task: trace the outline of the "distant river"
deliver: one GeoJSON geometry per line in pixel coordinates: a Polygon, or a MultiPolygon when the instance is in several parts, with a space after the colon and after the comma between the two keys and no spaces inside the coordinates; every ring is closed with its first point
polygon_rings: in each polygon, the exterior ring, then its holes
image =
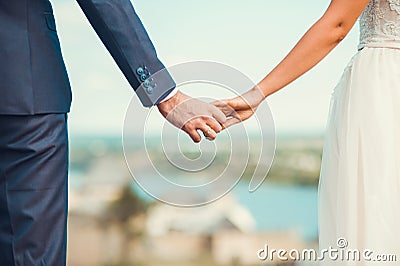
{"type": "Polygon", "coordinates": [[[297,230],[306,240],[312,240],[318,237],[317,204],[318,195],[317,194],[317,187],[311,186],[287,185],[283,185],[267,183],[262,186],[254,193],[249,193],[247,189],[249,184],[244,182],[239,184],[232,191],[240,203],[248,208],[257,222],[257,229],[262,231],[267,230],[297,230]]]}
{"type": "MultiPolygon", "coordinates": [[[[317,187],[313,186],[285,185],[266,183],[253,193],[248,192],[248,182],[241,182],[231,191],[238,202],[249,210],[256,222],[257,230],[262,231],[297,231],[305,240],[313,240],[318,237],[317,206],[317,187]]],[[[135,185],[136,190],[142,199],[152,201],[153,199],[135,185]]]]}

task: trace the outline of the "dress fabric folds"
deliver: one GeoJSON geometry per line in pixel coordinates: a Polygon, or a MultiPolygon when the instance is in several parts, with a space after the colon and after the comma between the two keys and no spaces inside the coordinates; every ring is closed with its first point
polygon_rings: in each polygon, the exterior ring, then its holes
{"type": "Polygon", "coordinates": [[[320,265],[400,265],[400,259],[400,1],[390,0],[372,0],[360,18],[361,38],[359,50],[346,68],[341,79],[332,94],[321,168],[319,188],[319,238],[320,250],[332,248],[338,250],[339,259],[326,258],[320,265]],[[359,251],[360,258],[345,254],[351,249],[359,251]],[[397,262],[389,262],[395,258],[397,262]]]}

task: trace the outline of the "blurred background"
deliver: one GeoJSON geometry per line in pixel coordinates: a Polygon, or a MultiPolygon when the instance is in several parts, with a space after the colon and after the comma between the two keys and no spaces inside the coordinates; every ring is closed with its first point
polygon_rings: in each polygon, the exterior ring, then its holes
{"type": "MultiPolygon", "coordinates": [[[[217,202],[199,208],[179,208],[160,203],[145,194],[134,182],[125,163],[122,145],[122,134],[125,112],[134,93],[87,21],[79,7],[74,1],[54,0],[53,5],[61,44],[73,90],[73,104],[69,119],[70,145],[70,203],[68,265],[186,265],[260,265],[256,252],[267,244],[272,248],[317,248],[318,229],[317,224],[317,189],[325,125],[329,109],[330,95],[344,68],[356,50],[358,39],[358,25],[331,55],[308,74],[268,99],[275,120],[277,144],[276,156],[267,180],[256,193],[248,193],[247,188],[253,165],[249,164],[242,181],[227,195],[217,202]]],[[[209,60],[223,63],[238,69],[256,82],[263,78],[287,53],[304,33],[323,13],[329,4],[328,0],[277,1],[263,0],[242,1],[222,0],[217,1],[139,0],[133,3],[158,51],[159,56],[166,66],[197,60],[209,60]]],[[[314,261],[298,263],[273,261],[261,265],[317,265],[314,261]]],[[[146,152],[138,148],[126,151],[140,161],[146,152]]]]}

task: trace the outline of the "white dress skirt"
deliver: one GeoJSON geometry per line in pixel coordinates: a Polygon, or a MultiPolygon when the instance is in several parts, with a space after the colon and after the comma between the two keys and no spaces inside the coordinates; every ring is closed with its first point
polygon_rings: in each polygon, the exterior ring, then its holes
{"type": "Polygon", "coordinates": [[[319,188],[319,220],[320,250],[332,248],[338,250],[339,259],[325,259],[320,265],[400,265],[400,49],[366,47],[355,55],[345,70],[340,82],[334,90],[332,95],[321,169],[319,188]],[[354,260],[340,259],[340,253],[350,249],[359,249],[361,256],[360,261],[354,260]],[[377,262],[386,258],[379,255],[397,255],[397,262],[390,263],[377,262]],[[369,253],[364,260],[364,252],[369,253]]]}

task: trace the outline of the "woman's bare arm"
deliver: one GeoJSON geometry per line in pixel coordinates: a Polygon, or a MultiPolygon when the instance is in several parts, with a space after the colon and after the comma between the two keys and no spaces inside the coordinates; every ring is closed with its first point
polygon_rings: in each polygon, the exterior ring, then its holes
{"type": "Polygon", "coordinates": [[[289,53],[257,86],[240,97],[228,100],[213,103],[218,107],[229,117],[230,117],[223,126],[228,127],[232,125],[245,120],[252,116],[258,106],[265,98],[286,86],[298,78],[311,69],[330,53],[346,36],[370,1],[371,0],[333,0],[324,14],[306,33],[289,53]]]}
{"type": "Polygon", "coordinates": [[[332,0],[330,5],[325,13],[308,31],[291,51],[276,68],[261,81],[258,85],[265,97],[266,97],[279,90],[295,80],[311,69],[324,58],[343,40],[354,25],[361,13],[366,7],[370,0],[332,0]]]}

